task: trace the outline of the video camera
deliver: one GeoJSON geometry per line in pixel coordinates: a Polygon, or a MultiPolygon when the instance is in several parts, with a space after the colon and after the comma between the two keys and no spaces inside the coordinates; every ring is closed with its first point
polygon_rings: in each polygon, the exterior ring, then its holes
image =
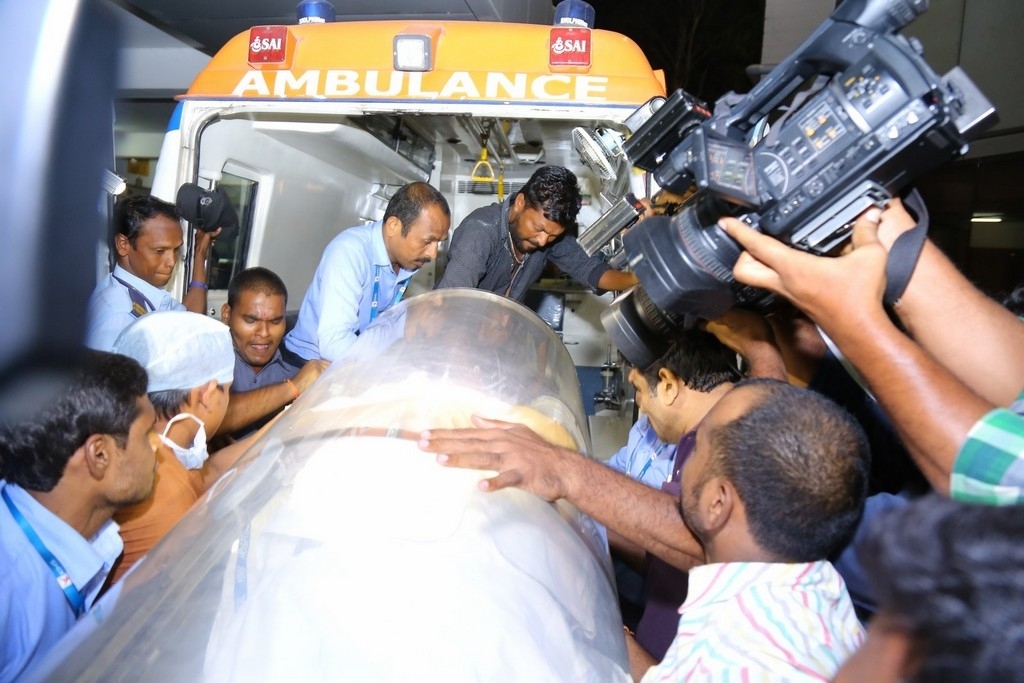
{"type": "Polygon", "coordinates": [[[687,93],[678,90],[625,142],[624,152],[634,166],[652,172],[658,185],[680,195],[695,184],[698,192],[676,215],[647,218],[621,239],[628,261],[642,285],[621,296],[602,314],[602,324],[629,362],[644,368],[660,357],[659,339],[678,325],[691,323],[694,317],[714,319],[734,306],[763,307],[771,294],[735,283],[731,271],[742,249],[715,224],[721,216],[736,216],[760,231],[797,248],[819,254],[832,254],[847,241],[854,219],[870,205],[881,206],[918,176],[967,150],[967,141],[994,120],[994,107],[958,67],[940,78],[923,59],[919,42],[894,33],[927,9],[927,0],[846,0],[804,43],[743,97],[730,92],[715,103],[713,113],[687,93]]]}

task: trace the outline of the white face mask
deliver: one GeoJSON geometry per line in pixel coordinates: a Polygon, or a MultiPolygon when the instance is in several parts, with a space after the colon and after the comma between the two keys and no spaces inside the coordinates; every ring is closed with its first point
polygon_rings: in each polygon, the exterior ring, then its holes
{"type": "Polygon", "coordinates": [[[163,432],[159,437],[162,443],[172,450],[178,459],[186,469],[199,469],[208,458],[207,441],[204,421],[189,413],[181,413],[169,420],[163,432]],[[166,434],[173,423],[183,419],[192,419],[200,425],[192,445],[188,448],[184,448],[173,442],[166,434]]]}

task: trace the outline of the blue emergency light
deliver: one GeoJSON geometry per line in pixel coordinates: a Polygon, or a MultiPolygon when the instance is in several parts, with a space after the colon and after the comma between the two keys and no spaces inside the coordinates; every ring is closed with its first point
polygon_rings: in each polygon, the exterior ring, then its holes
{"type": "Polygon", "coordinates": [[[570,26],[593,29],[595,21],[595,10],[590,4],[582,0],[562,0],[555,8],[553,24],[557,26],[570,26]]]}
{"type": "Polygon", "coordinates": [[[297,22],[300,24],[334,22],[336,18],[336,12],[332,3],[326,0],[303,0],[298,3],[296,10],[297,14],[297,22]]]}

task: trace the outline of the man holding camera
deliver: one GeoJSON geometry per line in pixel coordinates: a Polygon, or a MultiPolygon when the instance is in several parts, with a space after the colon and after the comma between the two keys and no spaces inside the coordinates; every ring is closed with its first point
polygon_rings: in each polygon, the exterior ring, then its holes
{"type": "Polygon", "coordinates": [[[906,332],[896,326],[883,307],[887,261],[896,239],[914,228],[916,221],[895,198],[884,212],[871,208],[859,218],[853,229],[852,251],[838,258],[820,257],[798,251],[729,217],[718,224],[746,250],[735,264],[734,274],[738,282],[775,291],[797,305],[830,337],[858,371],[892,422],[918,467],[937,491],[965,501],[995,504],[1024,504],[1024,326],[1024,322],[973,286],[934,244],[926,240],[905,290],[891,307],[906,332]]]}
{"type": "Polygon", "coordinates": [[[183,233],[180,222],[182,216],[178,207],[151,196],[139,196],[122,199],[115,208],[116,231],[112,246],[117,255],[116,264],[112,272],[99,283],[89,300],[85,344],[93,349],[109,351],[118,335],[132,321],[154,310],[186,310],[205,314],[207,296],[207,260],[212,245],[220,230],[196,232],[194,265],[188,291],[181,304],[164,288],[171,278],[183,244],[183,233]]]}

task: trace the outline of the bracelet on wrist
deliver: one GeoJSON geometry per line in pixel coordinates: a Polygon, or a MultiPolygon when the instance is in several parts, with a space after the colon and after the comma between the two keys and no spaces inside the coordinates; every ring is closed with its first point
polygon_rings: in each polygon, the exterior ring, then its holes
{"type": "Polygon", "coordinates": [[[291,388],[294,395],[294,399],[299,399],[300,393],[297,387],[291,379],[285,379],[284,382],[291,388]]]}
{"type": "Polygon", "coordinates": [[[204,290],[208,290],[208,285],[202,282],[195,280],[189,282],[189,287],[196,287],[200,288],[204,290]]]}

